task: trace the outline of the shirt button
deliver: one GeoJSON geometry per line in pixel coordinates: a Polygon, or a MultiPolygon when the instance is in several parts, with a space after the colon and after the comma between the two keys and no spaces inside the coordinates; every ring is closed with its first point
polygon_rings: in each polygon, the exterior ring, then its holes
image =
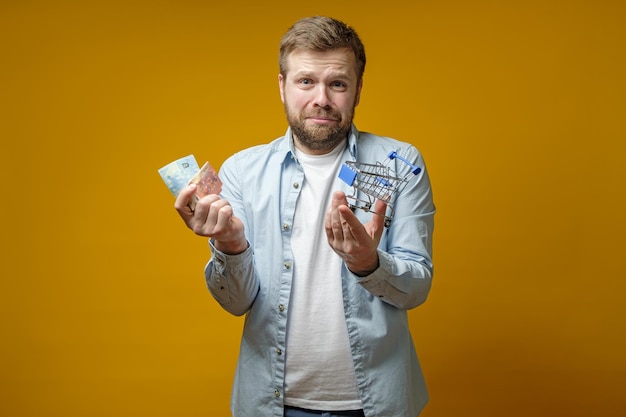
{"type": "Polygon", "coordinates": [[[274,394],[276,398],[280,397],[280,392],[277,390],[275,390],[274,394]]]}
{"type": "Polygon", "coordinates": [[[299,188],[299,184],[298,182],[294,182],[293,185],[293,186],[295,189],[299,188]]]}
{"type": "Polygon", "coordinates": [[[285,223],[285,225],[284,223],[282,227],[285,231],[289,230],[289,225],[285,223]]]}
{"type": "Polygon", "coordinates": [[[276,351],[277,355],[282,355],[282,350],[280,348],[276,348],[276,351]]]}
{"type": "Polygon", "coordinates": [[[283,312],[285,308],[283,304],[280,304],[278,307],[279,311],[283,312]]]}
{"type": "Polygon", "coordinates": [[[287,269],[290,269],[291,267],[291,262],[287,261],[284,263],[284,267],[287,269]]]}

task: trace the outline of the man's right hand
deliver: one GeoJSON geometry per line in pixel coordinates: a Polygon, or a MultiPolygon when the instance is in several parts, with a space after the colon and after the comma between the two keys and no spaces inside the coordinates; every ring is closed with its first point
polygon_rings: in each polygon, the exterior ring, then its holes
{"type": "Polygon", "coordinates": [[[247,249],[248,245],[245,235],[243,223],[233,213],[232,207],[228,201],[221,198],[214,193],[201,198],[195,205],[195,211],[190,208],[189,203],[196,190],[196,184],[190,184],[179,193],[175,203],[175,208],[187,226],[198,235],[212,238],[215,248],[226,254],[232,255],[241,253],[247,249]]]}

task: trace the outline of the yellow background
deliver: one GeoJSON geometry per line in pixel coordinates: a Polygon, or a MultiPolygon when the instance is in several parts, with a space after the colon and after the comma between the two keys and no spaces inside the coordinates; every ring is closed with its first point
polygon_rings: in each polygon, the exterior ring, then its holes
{"type": "Polygon", "coordinates": [[[436,277],[428,303],[410,313],[413,333],[433,399],[422,416],[617,416],[626,415],[626,310],[625,225],[626,7],[623,1],[323,1],[313,2],[209,1],[91,2],[3,0],[0,4],[0,129],[2,164],[0,322],[0,416],[226,416],[242,322],[219,309],[205,288],[202,271],[209,254],[206,242],[186,229],[172,207],[174,200],[156,172],[159,167],[189,153],[218,167],[234,151],[281,136],[286,126],[277,86],[277,47],[280,36],[297,18],[323,13],[345,20],[359,31],[368,53],[364,90],[356,118],[358,128],[410,141],[422,150],[431,173],[437,207],[435,242],[436,277]]]}

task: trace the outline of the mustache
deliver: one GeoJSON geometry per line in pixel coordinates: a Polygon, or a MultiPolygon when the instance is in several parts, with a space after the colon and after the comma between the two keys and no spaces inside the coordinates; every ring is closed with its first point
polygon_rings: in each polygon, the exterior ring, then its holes
{"type": "Polygon", "coordinates": [[[330,110],[319,109],[319,110],[308,112],[303,115],[306,118],[310,117],[319,118],[327,118],[335,120],[341,121],[342,117],[341,114],[330,110]]]}

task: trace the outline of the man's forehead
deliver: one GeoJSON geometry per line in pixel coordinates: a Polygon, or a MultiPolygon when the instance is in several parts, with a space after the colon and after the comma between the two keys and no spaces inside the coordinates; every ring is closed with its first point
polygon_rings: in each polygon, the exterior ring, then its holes
{"type": "Polygon", "coordinates": [[[291,52],[287,57],[287,72],[312,72],[321,70],[342,73],[348,76],[356,74],[356,59],[354,53],[347,49],[344,48],[325,51],[319,51],[298,49],[291,52]]]}

